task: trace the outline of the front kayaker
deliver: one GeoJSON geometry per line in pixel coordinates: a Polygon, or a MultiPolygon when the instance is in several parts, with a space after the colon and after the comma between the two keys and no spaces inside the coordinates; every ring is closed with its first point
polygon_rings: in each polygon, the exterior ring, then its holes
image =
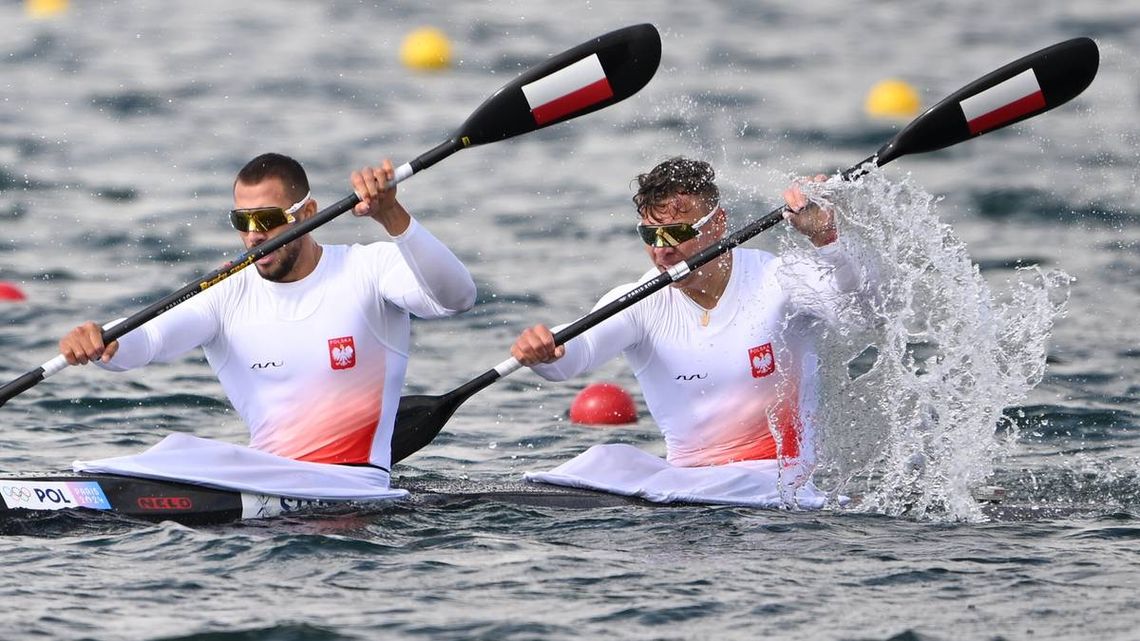
{"type": "MultiPolygon", "coordinates": [[[[98,324],[88,322],[74,329],[60,341],[60,351],[71,365],[96,361],[107,370],[126,370],[176,358],[201,345],[231,402],[250,430],[250,447],[256,451],[304,462],[362,466],[387,488],[393,426],[409,356],[410,314],[422,318],[448,317],[473,307],[476,290],[472,277],[457,257],[404,209],[396,198],[391,162],[353,172],[350,181],[361,200],[352,213],[377,221],[395,242],[325,246],[306,234],[257,260],[256,271],[248,269],[218,283],[105,347],[98,324]]],[[[271,153],[256,157],[243,167],[235,179],[230,220],[247,250],[273,238],[319,211],[302,165],[287,156],[271,153]]],[[[217,444],[197,444],[213,451],[217,444]]]]}

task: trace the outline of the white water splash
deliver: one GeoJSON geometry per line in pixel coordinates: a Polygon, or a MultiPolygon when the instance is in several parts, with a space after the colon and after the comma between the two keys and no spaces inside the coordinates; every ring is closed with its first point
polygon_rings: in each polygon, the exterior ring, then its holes
{"type": "MultiPolygon", "coordinates": [[[[831,492],[859,497],[855,509],[918,518],[974,520],[983,518],[971,491],[984,484],[998,462],[1010,452],[1016,441],[1016,426],[1002,416],[1003,409],[1021,402],[1043,376],[1047,343],[1055,318],[1065,310],[1070,277],[1062,272],[1020,268],[999,290],[992,290],[970,258],[966,247],[936,215],[937,199],[906,180],[891,182],[879,171],[854,184],[833,180],[814,188],[817,198],[838,205],[841,242],[865,269],[868,283],[845,303],[839,326],[827,330],[820,345],[823,393],[817,417],[818,484],[831,492]]],[[[812,260],[813,251],[798,234],[785,234],[780,248],[789,261],[812,260]]]]}

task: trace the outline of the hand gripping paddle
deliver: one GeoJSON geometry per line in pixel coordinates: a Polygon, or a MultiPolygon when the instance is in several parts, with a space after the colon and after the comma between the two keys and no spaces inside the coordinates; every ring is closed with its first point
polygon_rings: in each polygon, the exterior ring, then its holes
{"type": "MultiPolygon", "coordinates": [[[[605,34],[552,57],[527,71],[501,88],[476,109],[449,139],[396,169],[393,185],[463,149],[515,137],[602,109],[632,96],[648,83],[658,68],[661,55],[660,35],[652,24],[638,24],[605,34]]],[[[317,228],[360,203],[360,198],[353,194],[324,209],[280,235],[251,249],[227,264],[155,302],[103,332],[103,342],[108,344],[204,290],[235,274],[270,253],[317,228]]],[[[60,355],[0,387],[0,405],[68,366],[65,358],[60,355]]]]}
{"type": "MultiPolygon", "coordinates": [[[[1021,58],[965,86],[920,115],[869,158],[843,172],[843,179],[853,180],[902,156],[933,151],[963,142],[1048,111],[1071,100],[1091,84],[1099,67],[1099,49],[1091,39],[1082,37],[1064,41],[1021,58]]],[[[392,448],[392,464],[398,462],[430,443],[460,405],[473,395],[522,366],[511,358],[442,396],[405,396],[401,400],[396,419],[392,448]]],[[[781,207],[731,234],[698,254],[573,322],[554,334],[556,344],[561,345],[608,318],[670,284],[686,277],[689,273],[783,220],[781,207]]]]}

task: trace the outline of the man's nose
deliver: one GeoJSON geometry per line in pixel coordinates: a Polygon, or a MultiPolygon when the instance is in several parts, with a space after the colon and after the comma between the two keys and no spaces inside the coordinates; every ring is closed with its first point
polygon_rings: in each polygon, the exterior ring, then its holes
{"type": "Polygon", "coordinates": [[[251,248],[265,241],[268,236],[266,232],[254,230],[256,231],[245,232],[242,234],[245,241],[246,246],[251,248]]]}

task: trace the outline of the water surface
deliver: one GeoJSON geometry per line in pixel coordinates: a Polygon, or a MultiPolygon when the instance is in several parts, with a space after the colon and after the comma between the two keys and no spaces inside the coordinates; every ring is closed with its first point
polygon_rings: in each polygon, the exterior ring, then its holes
{"type": "MultiPolygon", "coordinates": [[[[515,333],[532,322],[564,323],[582,314],[611,286],[634,279],[647,265],[631,227],[630,179],[667,156],[686,153],[715,163],[734,225],[771,210],[791,176],[835,172],[873,153],[900,125],[866,118],[860,104],[872,83],[891,76],[912,82],[928,105],[1005,62],[1068,37],[1091,35],[1102,48],[1101,73],[1085,95],[1055,112],[953,149],[899,160],[883,170],[883,179],[933,197],[927,213],[950,230],[997,300],[1009,299],[1027,264],[1071,275],[1065,310],[1048,324],[1043,379],[1011,405],[996,437],[984,423],[966,425],[989,439],[1015,434],[1000,457],[967,448],[959,468],[980,469],[1018,505],[1077,508],[1067,516],[1008,522],[836,511],[791,513],[708,507],[564,509],[488,504],[398,506],[354,514],[207,529],[54,517],[5,540],[3,637],[62,639],[744,639],[1131,639],[1137,603],[1138,344],[1134,317],[1140,303],[1137,215],[1140,9],[1117,2],[963,2],[624,4],[543,1],[437,5],[410,2],[78,3],[53,20],[30,20],[19,2],[1,5],[0,216],[0,280],[20,285],[30,300],[0,306],[0,371],[7,380],[51,358],[57,338],[77,322],[122,317],[220,265],[241,249],[225,218],[233,172],[256,153],[280,150],[305,162],[322,205],[348,195],[347,171],[387,156],[400,163],[442,142],[492,91],[545,57],[619,26],[652,21],[663,34],[663,64],[648,88],[616,107],[523,138],[464,151],[400,185],[401,200],[469,265],[481,292],[476,310],[459,318],[415,325],[407,393],[442,394],[504,359],[515,333]],[[452,69],[430,75],[402,68],[396,52],[405,34],[426,23],[450,34],[456,59],[452,69]]],[[[74,459],[136,453],[174,430],[243,443],[245,435],[201,356],[120,376],[73,367],[4,406],[0,471],[62,470],[74,459]]],[[[573,396],[589,381],[614,380],[637,393],[628,368],[616,362],[585,380],[553,385],[522,371],[470,399],[434,443],[395,471],[397,480],[483,485],[514,480],[525,470],[550,468],[595,442],[630,442],[657,453],[663,449],[649,420],[608,432],[571,425],[564,414],[573,396]]],[[[323,242],[369,242],[384,235],[365,221],[344,218],[316,233],[323,242]]],[[[778,227],[750,244],[772,250],[788,247],[788,232],[778,227]]],[[[854,479],[852,487],[874,493],[876,480],[854,479]]],[[[1029,323],[1028,302],[1009,312],[1029,323]]]]}

